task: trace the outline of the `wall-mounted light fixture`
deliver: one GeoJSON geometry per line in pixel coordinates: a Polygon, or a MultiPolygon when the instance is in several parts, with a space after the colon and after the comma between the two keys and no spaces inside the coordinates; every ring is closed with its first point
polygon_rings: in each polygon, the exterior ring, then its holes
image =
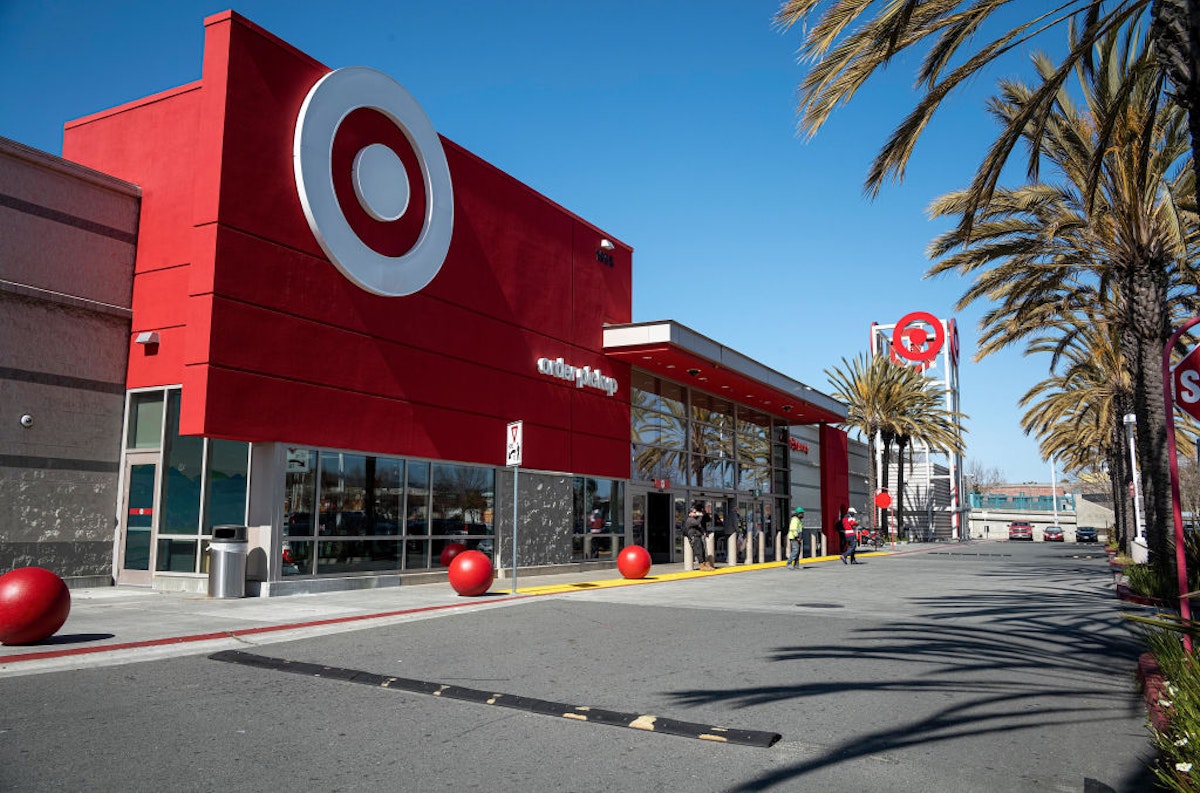
{"type": "Polygon", "coordinates": [[[784,405],[782,409],[786,412],[790,412],[794,409],[792,405],[784,405]]]}
{"type": "Polygon", "coordinates": [[[144,332],[139,332],[135,338],[135,342],[138,344],[147,345],[156,345],[160,343],[160,338],[158,333],[153,331],[142,331],[144,332]]]}
{"type": "Polygon", "coordinates": [[[599,241],[597,250],[595,252],[596,260],[611,267],[614,267],[614,260],[611,251],[615,250],[615,246],[609,239],[603,238],[599,241]]]}
{"type": "Polygon", "coordinates": [[[689,368],[687,371],[688,374],[694,377],[699,375],[701,370],[697,368],[689,368]]]}

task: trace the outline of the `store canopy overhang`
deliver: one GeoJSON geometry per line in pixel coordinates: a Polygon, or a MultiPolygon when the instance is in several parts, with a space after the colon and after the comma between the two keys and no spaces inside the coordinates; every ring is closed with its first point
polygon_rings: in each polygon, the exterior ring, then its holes
{"type": "Polygon", "coordinates": [[[794,425],[823,423],[838,424],[845,422],[848,411],[843,403],[804,384],[786,376],[671,320],[605,326],[603,337],[605,355],[645,371],[760,410],[794,425]]]}

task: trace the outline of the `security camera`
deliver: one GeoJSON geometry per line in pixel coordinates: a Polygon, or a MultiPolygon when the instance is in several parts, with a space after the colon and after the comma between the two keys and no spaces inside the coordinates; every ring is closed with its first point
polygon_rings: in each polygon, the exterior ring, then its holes
{"type": "Polygon", "coordinates": [[[686,372],[693,377],[698,376],[701,370],[697,368],[689,368],[686,372]]]}
{"type": "Polygon", "coordinates": [[[782,407],[785,412],[791,412],[793,408],[794,407],[790,405],[786,405],[782,407]]]}
{"type": "Polygon", "coordinates": [[[33,416],[29,414],[24,414],[20,417],[19,421],[22,427],[27,428],[31,427],[33,424],[33,416]]]}

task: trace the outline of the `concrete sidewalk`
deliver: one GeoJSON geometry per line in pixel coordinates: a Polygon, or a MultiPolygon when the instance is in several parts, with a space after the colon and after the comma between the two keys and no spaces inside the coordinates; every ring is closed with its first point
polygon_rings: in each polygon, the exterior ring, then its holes
{"type": "MultiPolygon", "coordinates": [[[[615,569],[542,576],[519,576],[515,595],[510,580],[497,580],[484,596],[462,597],[446,582],[374,589],[269,598],[219,599],[126,586],[71,590],[71,615],[57,634],[33,645],[0,646],[0,677],[109,665],[246,647],[247,643],[265,644],[432,617],[464,608],[491,608],[507,606],[530,597],[620,586],[638,586],[687,578],[722,575],[782,567],[783,561],[762,564],[727,566],[711,571],[684,571],[682,564],[655,565],[646,579],[627,580],[615,569]]],[[[806,564],[837,561],[837,555],[805,559],[806,564]]]]}

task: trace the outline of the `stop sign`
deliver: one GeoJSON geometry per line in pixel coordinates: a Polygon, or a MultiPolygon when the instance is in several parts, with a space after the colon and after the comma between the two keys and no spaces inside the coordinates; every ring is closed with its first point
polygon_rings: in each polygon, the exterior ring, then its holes
{"type": "Polygon", "coordinates": [[[1172,378],[1175,391],[1175,400],[1180,408],[1200,421],[1200,345],[1187,353],[1174,369],[1172,378]]]}

